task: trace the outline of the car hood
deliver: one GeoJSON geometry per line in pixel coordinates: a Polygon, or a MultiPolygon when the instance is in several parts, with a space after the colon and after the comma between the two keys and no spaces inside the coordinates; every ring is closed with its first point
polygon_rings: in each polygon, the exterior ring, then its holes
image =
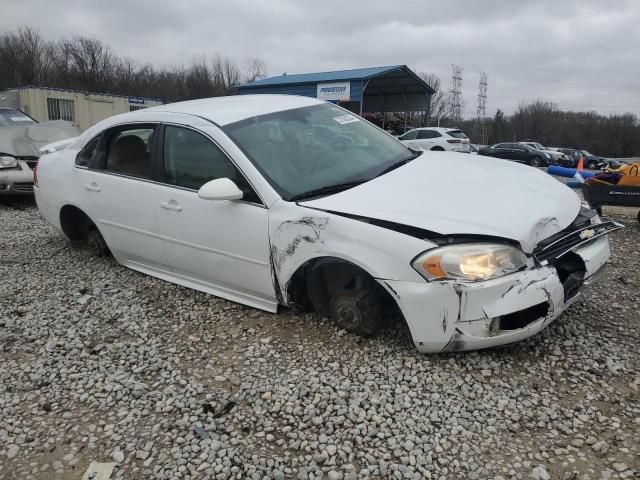
{"type": "Polygon", "coordinates": [[[48,144],[69,138],[79,136],[80,130],[69,122],[59,120],[37,124],[18,126],[4,127],[0,128],[0,152],[14,156],[23,157],[40,157],[39,148],[48,144]]]}
{"type": "Polygon", "coordinates": [[[525,252],[531,253],[538,242],[566,228],[578,215],[581,205],[579,197],[570,189],[546,173],[531,167],[493,158],[449,152],[425,152],[415,160],[382,176],[348,190],[315,200],[300,202],[303,206],[352,215],[393,222],[447,235],[483,235],[500,237],[517,241],[525,252]]]}

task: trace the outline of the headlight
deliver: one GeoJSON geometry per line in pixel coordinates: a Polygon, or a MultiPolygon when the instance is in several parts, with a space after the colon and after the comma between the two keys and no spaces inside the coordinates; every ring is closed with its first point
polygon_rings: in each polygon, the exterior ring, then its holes
{"type": "Polygon", "coordinates": [[[468,281],[480,281],[503,276],[521,269],[527,265],[527,257],[522,251],[512,246],[500,244],[479,243],[475,244],[463,244],[446,246],[427,251],[416,258],[412,263],[413,268],[425,278],[429,280],[444,279],[460,279],[468,281]]]}
{"type": "Polygon", "coordinates": [[[18,165],[18,160],[9,155],[0,155],[0,168],[16,168],[18,165]]]}

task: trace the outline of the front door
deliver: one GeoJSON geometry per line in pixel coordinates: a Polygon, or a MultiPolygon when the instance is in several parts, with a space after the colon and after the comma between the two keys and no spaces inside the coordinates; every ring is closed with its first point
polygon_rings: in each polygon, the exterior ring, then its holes
{"type": "Polygon", "coordinates": [[[167,258],[172,271],[185,285],[274,312],[277,305],[271,275],[268,235],[268,211],[235,165],[213,141],[200,132],[190,128],[176,125],[165,125],[162,142],[162,162],[164,173],[162,197],[156,206],[158,224],[167,258]],[[211,180],[224,177],[232,179],[244,193],[244,199],[239,201],[215,200],[203,200],[198,197],[197,191],[205,183],[211,180]]]}

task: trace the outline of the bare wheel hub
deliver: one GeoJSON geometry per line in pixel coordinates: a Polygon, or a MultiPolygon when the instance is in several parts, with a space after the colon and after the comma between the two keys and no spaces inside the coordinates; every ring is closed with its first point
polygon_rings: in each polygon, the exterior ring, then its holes
{"type": "Polygon", "coordinates": [[[338,293],[333,299],[332,304],[333,314],[335,321],[339,327],[352,332],[358,329],[358,328],[362,323],[362,313],[357,304],[359,297],[352,292],[338,293]]]}

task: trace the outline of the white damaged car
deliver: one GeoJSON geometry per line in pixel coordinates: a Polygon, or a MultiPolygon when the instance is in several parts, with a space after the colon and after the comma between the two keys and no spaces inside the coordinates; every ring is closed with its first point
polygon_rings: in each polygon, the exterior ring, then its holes
{"type": "Polygon", "coordinates": [[[339,107],[312,98],[275,95],[246,95],[192,101],[155,107],[111,117],[89,129],[67,147],[41,157],[34,191],[40,212],[73,242],[88,241],[99,255],[109,251],[120,264],[150,275],[274,313],[281,306],[309,306],[351,332],[371,336],[383,325],[385,304],[397,309],[403,317],[420,352],[457,351],[489,347],[524,339],[542,330],[579,297],[582,285],[592,280],[610,258],[608,234],[622,225],[603,221],[568,188],[537,169],[488,158],[480,162],[468,156],[451,153],[416,152],[373,125],[339,107]]]}
{"type": "Polygon", "coordinates": [[[12,195],[31,195],[33,191],[33,170],[41,153],[40,148],[44,145],[51,145],[54,141],[58,146],[79,135],[80,130],[69,122],[61,120],[40,123],[18,109],[0,107],[0,197],[12,195]]]}

